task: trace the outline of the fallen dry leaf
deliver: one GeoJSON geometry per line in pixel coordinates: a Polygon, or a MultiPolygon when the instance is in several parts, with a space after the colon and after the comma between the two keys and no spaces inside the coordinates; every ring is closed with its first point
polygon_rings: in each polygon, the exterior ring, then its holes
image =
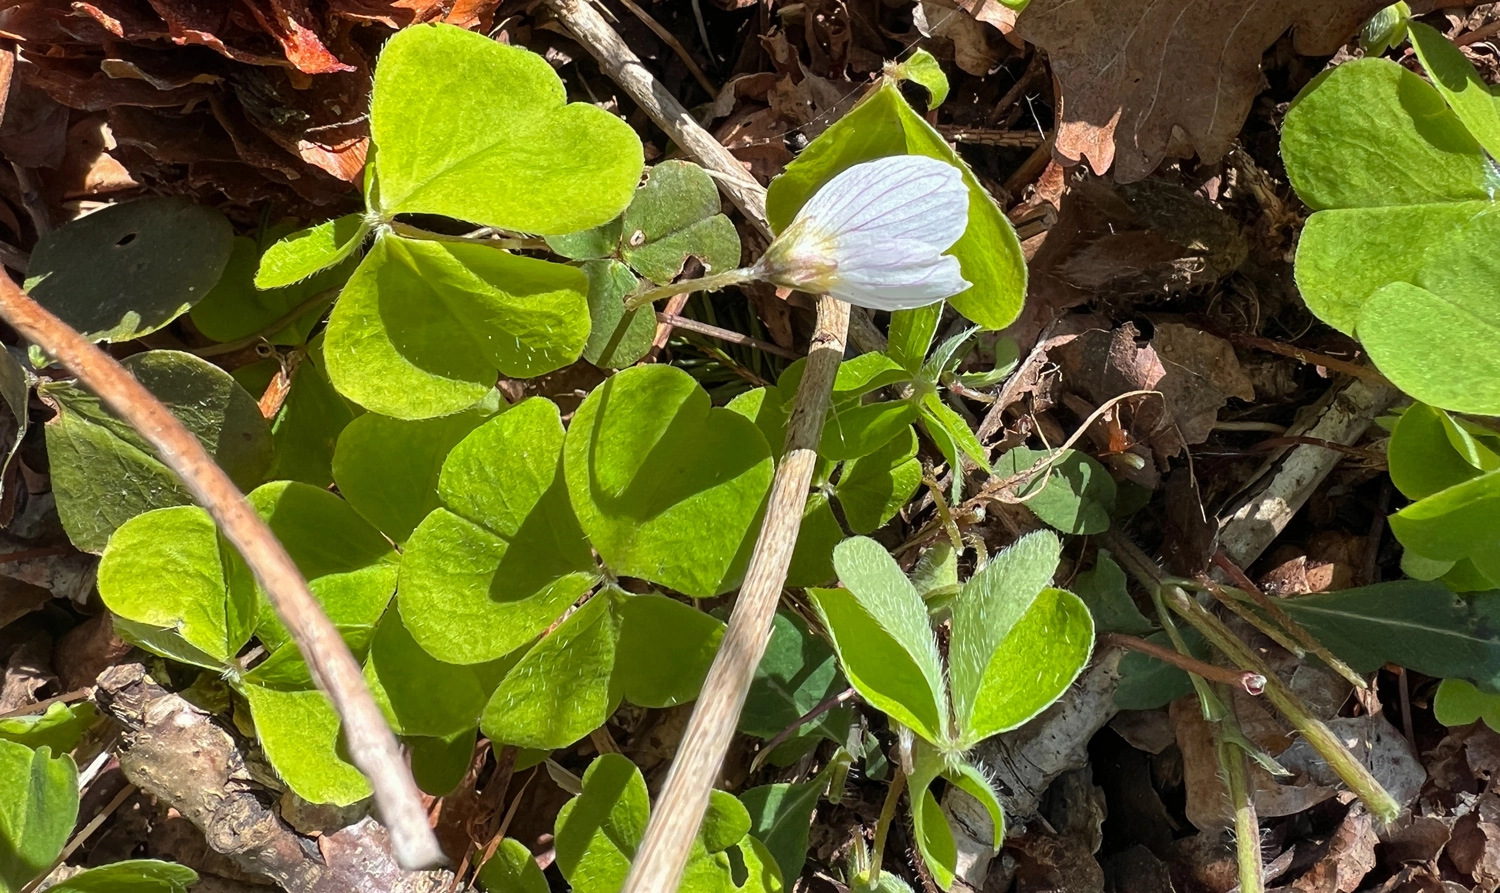
{"type": "Polygon", "coordinates": [[[1047,52],[1061,89],[1061,114],[1054,151],[1072,164],[1086,159],[1098,174],[1112,169],[1119,182],[1136,182],[1151,173],[1174,145],[1174,131],[1180,129],[1200,158],[1211,163],[1224,156],[1242,127],[1262,82],[1261,63],[1264,51],[1291,28],[1297,51],[1312,55],[1333,53],[1374,13],[1386,5],[1386,0],[1343,0],[1312,4],[1297,0],[1224,0],[1213,4],[1184,0],[1034,0],[1017,19],[1016,33],[1047,52]]]}
{"type": "Polygon", "coordinates": [[[1291,884],[1291,889],[1297,893],[1351,893],[1358,888],[1361,881],[1376,865],[1375,847],[1378,842],[1373,818],[1357,803],[1350,808],[1343,821],[1328,841],[1326,851],[1314,866],[1291,884]]]}
{"type": "Polygon", "coordinates": [[[998,30],[982,23],[966,9],[960,7],[951,0],[920,0],[913,8],[913,22],[923,37],[941,39],[951,43],[954,63],[964,72],[977,76],[984,76],[999,62],[1001,55],[998,30]]]}

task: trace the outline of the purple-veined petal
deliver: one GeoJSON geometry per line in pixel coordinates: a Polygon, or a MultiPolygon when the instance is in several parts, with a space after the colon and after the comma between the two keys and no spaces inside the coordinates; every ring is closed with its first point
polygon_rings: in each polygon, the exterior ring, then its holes
{"type": "Polygon", "coordinates": [[[959,170],[948,163],[924,156],[900,154],[851,166],[824,185],[801,209],[796,218],[815,220],[820,229],[837,233],[861,233],[873,240],[901,239],[920,240],[943,252],[959,239],[967,227],[968,189],[959,170]]]}

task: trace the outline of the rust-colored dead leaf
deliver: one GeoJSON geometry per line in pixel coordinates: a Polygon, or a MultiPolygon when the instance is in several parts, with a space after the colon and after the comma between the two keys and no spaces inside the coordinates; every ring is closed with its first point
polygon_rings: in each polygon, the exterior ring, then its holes
{"type": "Polygon", "coordinates": [[[1120,182],[1138,181],[1152,172],[1173,146],[1174,129],[1185,133],[1188,144],[1206,162],[1224,157],[1244,122],[1260,88],[1262,55],[1281,35],[1292,29],[1298,52],[1327,55],[1343,43],[1387,0],[1339,0],[1315,4],[1296,0],[1224,0],[1210,4],[1188,0],[1034,0],[1017,19],[1016,34],[1047,51],[1062,94],[1055,152],[1072,164],[1086,159],[1098,174],[1111,168],[1120,182]]]}
{"type": "Polygon", "coordinates": [[[287,58],[300,71],[307,74],[321,74],[356,71],[355,67],[341,62],[327,47],[312,26],[312,16],[304,0],[270,0],[251,4],[250,9],[263,28],[280,43],[287,58]]]}

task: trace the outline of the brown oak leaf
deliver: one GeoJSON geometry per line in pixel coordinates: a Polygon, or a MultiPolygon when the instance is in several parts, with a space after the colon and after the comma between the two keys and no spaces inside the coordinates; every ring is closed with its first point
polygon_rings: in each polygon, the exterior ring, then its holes
{"type": "Polygon", "coordinates": [[[1228,152],[1262,86],[1262,54],[1290,28],[1296,50],[1307,55],[1331,54],[1389,0],[1328,0],[1314,4],[1301,0],[1033,0],[1017,20],[1016,34],[1047,52],[1062,93],[1055,152],[1070,164],[1086,159],[1097,174],[1113,168],[1118,182],[1134,182],[1147,176],[1182,140],[1206,162],[1216,161],[1228,152]]]}

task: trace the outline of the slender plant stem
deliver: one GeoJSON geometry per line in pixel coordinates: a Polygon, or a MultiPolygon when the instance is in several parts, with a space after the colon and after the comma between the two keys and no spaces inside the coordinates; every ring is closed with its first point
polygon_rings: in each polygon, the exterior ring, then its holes
{"type": "Polygon", "coordinates": [[[1260,846],[1260,830],[1256,808],[1249,786],[1245,755],[1238,746],[1221,739],[1218,748],[1218,756],[1226,781],[1235,816],[1236,851],[1241,893],[1264,893],[1264,869],[1260,846]]]}
{"type": "MultiPolygon", "coordinates": [[[[1275,600],[1260,590],[1238,566],[1234,564],[1222,550],[1216,550],[1212,560],[1236,585],[1247,596],[1270,615],[1273,620],[1307,650],[1313,653],[1327,665],[1357,688],[1362,689],[1368,688],[1367,682],[1343,661],[1335,656],[1314,636],[1280,607],[1275,600]]],[[[1230,595],[1237,594],[1231,590],[1230,595]]]]}
{"type": "Polygon", "coordinates": [[[1197,581],[1203,590],[1207,591],[1213,598],[1247,623],[1271,639],[1278,645],[1300,660],[1306,657],[1306,650],[1273,623],[1259,615],[1220,586],[1205,576],[1197,581]]]}
{"type": "Polygon", "coordinates": [[[883,803],[877,823],[868,882],[869,889],[878,889],[878,882],[882,866],[885,846],[900,797],[906,786],[906,773],[897,763],[894,776],[883,803]]]}
{"type": "Polygon", "coordinates": [[[1243,672],[1217,666],[1134,636],[1108,632],[1100,637],[1101,643],[1146,654],[1210,681],[1234,686],[1251,695],[1261,695],[1265,686],[1265,678],[1257,673],[1243,672]]]}
{"type": "Polygon", "coordinates": [[[755,772],[777,747],[793,735],[798,729],[853,698],[856,693],[854,688],[850,687],[827,698],[801,716],[762,745],[751,764],[750,773],[755,772]]]}
{"type": "Polygon", "coordinates": [[[749,347],[789,359],[799,359],[799,355],[778,345],[685,317],[661,312],[657,312],[656,317],[659,323],[674,329],[679,329],[696,333],[730,343],[749,347]]]}
{"type": "Polygon", "coordinates": [[[319,292],[301,303],[286,314],[255,332],[247,336],[232,341],[206,346],[192,351],[196,356],[207,358],[229,354],[254,345],[285,328],[315,308],[332,304],[340,292],[339,287],[319,292]]]}
{"type": "Polygon", "coordinates": [[[244,557],[303,656],[315,681],[327,694],[340,717],[351,760],[369,778],[380,813],[391,833],[394,853],[402,866],[413,871],[439,864],[445,859],[427,821],[421,798],[392,733],[366,687],[360,668],[336,629],[322,611],[294,563],[261,518],[198,441],[169,410],[113,359],[31,299],[9,277],[0,276],[0,314],[17,332],[56,359],[147,440],[214,519],[226,537],[244,557]]]}
{"type": "Polygon", "coordinates": [[[788,425],[784,456],[775,473],[762,527],[724,637],[704,684],[627,879],[622,893],[666,893],[677,888],[757,667],[763,655],[796,540],[817,457],[816,450],[830,402],[832,386],[843,356],[849,316],[849,305],[831,298],[819,298],[817,323],[810,352],[788,425]]]}
{"type": "Polygon", "coordinates": [[[625,310],[632,311],[659,300],[696,291],[710,291],[750,281],[754,276],[749,268],[738,268],[709,276],[672,283],[660,286],[632,295],[625,300],[625,310]]]}

